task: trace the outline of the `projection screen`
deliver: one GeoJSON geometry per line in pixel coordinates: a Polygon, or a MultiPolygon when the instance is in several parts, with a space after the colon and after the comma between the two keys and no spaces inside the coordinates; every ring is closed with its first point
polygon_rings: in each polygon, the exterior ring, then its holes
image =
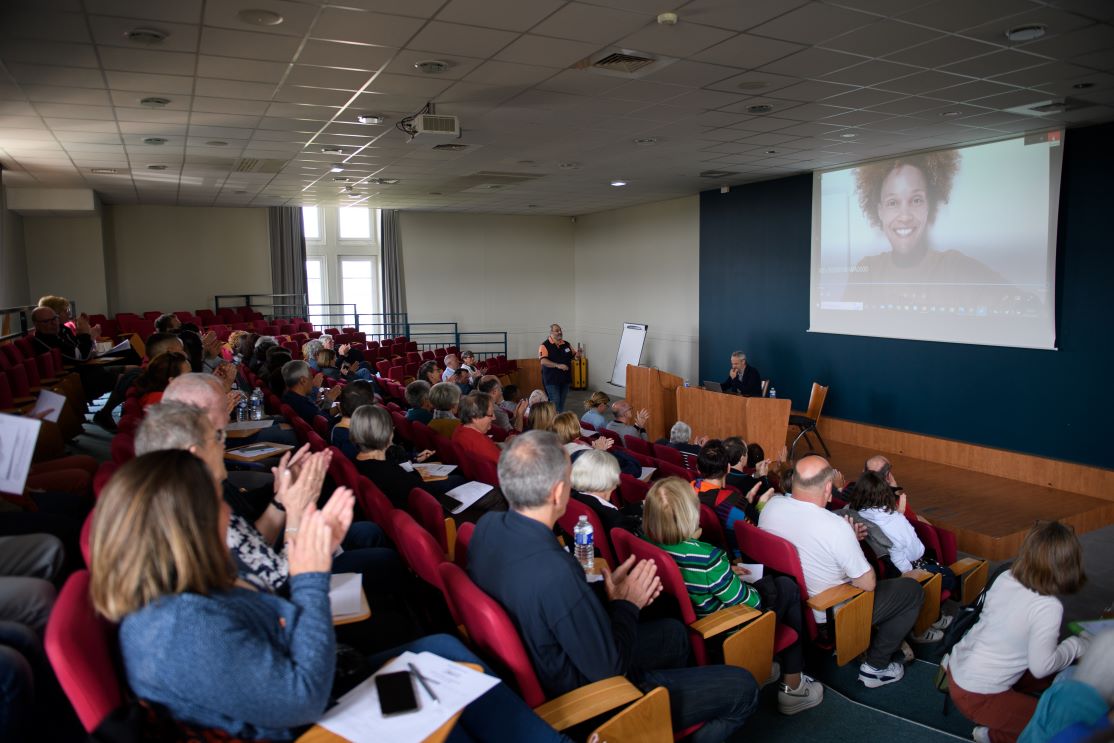
{"type": "Polygon", "coordinates": [[[1055,349],[1055,254],[1063,132],[1058,130],[962,148],[912,154],[814,174],[810,308],[810,332],[1043,349],[1055,349]]]}

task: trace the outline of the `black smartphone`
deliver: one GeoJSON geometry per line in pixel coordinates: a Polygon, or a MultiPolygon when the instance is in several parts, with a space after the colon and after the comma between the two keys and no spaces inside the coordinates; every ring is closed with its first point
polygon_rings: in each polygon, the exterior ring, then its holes
{"type": "Polygon", "coordinates": [[[418,709],[418,702],[415,692],[412,676],[409,671],[381,674],[375,677],[381,711],[384,717],[410,712],[418,709]]]}

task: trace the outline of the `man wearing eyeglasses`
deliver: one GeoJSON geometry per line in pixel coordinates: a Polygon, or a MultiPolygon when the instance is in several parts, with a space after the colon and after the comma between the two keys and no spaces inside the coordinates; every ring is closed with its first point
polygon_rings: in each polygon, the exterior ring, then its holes
{"type": "Polygon", "coordinates": [[[91,358],[94,343],[94,330],[99,334],[99,326],[92,328],[86,315],[82,314],[75,319],[75,332],[62,324],[61,319],[53,309],[43,306],[33,311],[31,317],[35,331],[33,342],[40,352],[49,352],[54,348],[59,348],[64,359],[71,363],[77,363],[91,358]]]}

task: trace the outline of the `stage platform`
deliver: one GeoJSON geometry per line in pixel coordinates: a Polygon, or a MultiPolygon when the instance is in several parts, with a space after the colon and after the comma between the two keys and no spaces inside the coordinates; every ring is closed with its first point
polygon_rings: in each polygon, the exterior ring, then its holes
{"type": "MultiPolygon", "coordinates": [[[[833,464],[850,482],[861,471],[866,458],[879,452],[892,460],[895,477],[908,492],[910,504],[930,521],[956,533],[959,549],[976,556],[997,560],[1014,558],[1026,532],[1037,520],[1058,520],[1071,525],[1080,534],[1114,524],[1114,501],[1102,499],[917,459],[909,456],[847,444],[826,438],[833,464]]],[[[798,457],[805,453],[802,441],[797,450],[798,457]]]]}

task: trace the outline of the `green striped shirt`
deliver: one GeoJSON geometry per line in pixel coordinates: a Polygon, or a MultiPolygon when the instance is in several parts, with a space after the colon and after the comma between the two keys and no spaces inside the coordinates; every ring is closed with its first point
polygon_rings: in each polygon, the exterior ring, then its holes
{"type": "Polygon", "coordinates": [[[723,550],[695,539],[689,539],[675,545],[656,545],[669,553],[679,568],[697,616],[704,617],[724,607],[742,604],[758,608],[761,598],[757,590],[751,585],[740,580],[732,570],[728,559],[723,550]]]}

